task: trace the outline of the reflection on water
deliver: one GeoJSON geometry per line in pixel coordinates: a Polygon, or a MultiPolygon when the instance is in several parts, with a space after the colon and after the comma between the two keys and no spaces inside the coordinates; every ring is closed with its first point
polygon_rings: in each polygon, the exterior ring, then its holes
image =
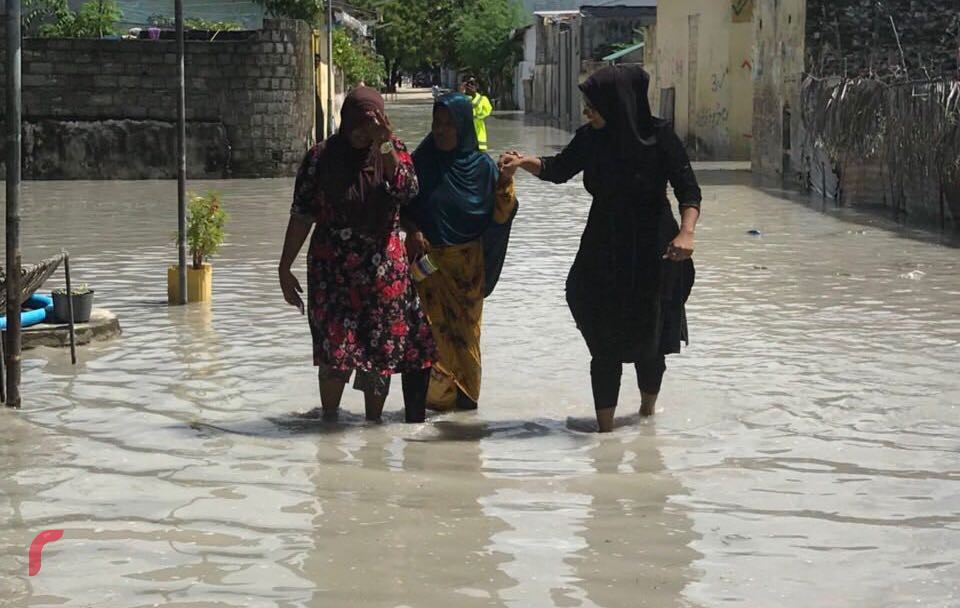
{"type": "MultiPolygon", "coordinates": [[[[25,354],[24,410],[0,415],[0,595],[4,606],[600,606],[840,606],[957,605],[960,580],[960,383],[954,365],[960,355],[959,253],[871,220],[856,225],[845,212],[823,214],[727,176],[708,180],[697,254],[699,273],[690,311],[693,342],[684,355],[670,358],[660,415],[602,438],[569,430],[566,419],[592,416],[586,351],[564,306],[563,285],[590,203],[579,183],[551,187],[521,176],[521,206],[503,279],[485,309],[483,395],[479,412],[439,416],[424,425],[401,425],[399,389],[388,398],[386,425],[364,424],[361,395],[347,391],[343,421],[331,426],[290,416],[318,402],[306,321],[282,302],[274,273],[292,188],[291,179],[192,183],[192,189],[220,188],[232,216],[227,245],[215,260],[213,306],[166,307],[166,266],[175,260],[175,185],[167,182],[27,183],[24,195],[24,257],[33,261],[65,247],[73,254],[75,274],[97,290],[98,304],[116,311],[124,327],[122,339],[83,347],[76,368],[65,351],[42,349],[25,354]],[[64,538],[46,547],[40,575],[27,578],[27,545],[43,529],[64,529],[64,538]]],[[[568,140],[568,135],[508,117],[488,121],[494,145],[547,153],[568,140]]],[[[392,109],[402,136],[414,144],[429,122],[424,106],[392,109]]],[[[635,412],[640,399],[625,379],[621,413],[635,412]]]]}

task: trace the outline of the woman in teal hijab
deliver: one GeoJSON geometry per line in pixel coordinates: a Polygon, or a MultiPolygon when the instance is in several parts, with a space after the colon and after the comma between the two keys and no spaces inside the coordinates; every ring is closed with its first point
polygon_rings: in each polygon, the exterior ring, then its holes
{"type": "Polygon", "coordinates": [[[439,349],[439,361],[433,368],[427,406],[436,409],[475,409],[479,398],[481,375],[479,343],[483,298],[491,292],[502,265],[510,223],[516,211],[512,168],[501,171],[487,154],[478,150],[471,102],[465,95],[454,93],[439,98],[434,106],[432,129],[413,155],[421,193],[404,211],[408,253],[419,269],[418,290],[439,349]]]}

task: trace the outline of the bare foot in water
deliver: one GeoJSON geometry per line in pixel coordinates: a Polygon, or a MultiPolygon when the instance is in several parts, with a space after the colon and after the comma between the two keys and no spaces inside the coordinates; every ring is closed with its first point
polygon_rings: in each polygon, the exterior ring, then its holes
{"type": "Polygon", "coordinates": [[[597,429],[599,433],[608,433],[613,431],[614,423],[615,407],[596,410],[597,424],[598,428],[597,429]]]}
{"type": "Polygon", "coordinates": [[[326,410],[320,407],[315,407],[306,411],[294,413],[294,417],[307,420],[321,420],[325,422],[336,422],[339,417],[339,408],[332,410],[326,410]]]}
{"type": "Polygon", "coordinates": [[[658,397],[658,394],[653,394],[641,392],[642,404],[641,402],[640,415],[642,417],[652,417],[655,413],[655,408],[658,397]]]}

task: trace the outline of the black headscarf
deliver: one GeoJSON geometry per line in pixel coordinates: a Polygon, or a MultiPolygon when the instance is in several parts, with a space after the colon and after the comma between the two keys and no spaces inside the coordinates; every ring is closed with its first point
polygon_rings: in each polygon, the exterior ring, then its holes
{"type": "Polygon", "coordinates": [[[590,76],[579,88],[607,123],[604,130],[612,137],[617,156],[623,159],[633,158],[642,147],[653,145],[656,141],[654,134],[656,123],[651,111],[648,99],[649,74],[639,66],[630,65],[624,66],[617,65],[602,68],[590,76]]]}

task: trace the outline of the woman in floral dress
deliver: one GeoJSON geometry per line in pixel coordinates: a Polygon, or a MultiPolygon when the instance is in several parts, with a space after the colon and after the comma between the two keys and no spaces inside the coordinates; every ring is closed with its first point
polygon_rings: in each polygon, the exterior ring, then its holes
{"type": "Polygon", "coordinates": [[[435,347],[429,326],[410,278],[404,243],[399,233],[399,212],[419,191],[411,157],[402,142],[393,136],[381,96],[373,89],[361,86],[350,93],[342,106],[340,131],[308,152],[297,176],[294,198],[279,267],[279,280],[286,301],[303,312],[302,289],[290,269],[313,226],[307,260],[308,284],[306,309],[313,339],[314,365],[318,367],[322,408],[309,413],[335,420],[345,384],[355,371],[354,387],[364,392],[367,420],[379,420],[393,373],[402,373],[406,421],[423,421],[429,370],[435,358],[435,347]]]}

